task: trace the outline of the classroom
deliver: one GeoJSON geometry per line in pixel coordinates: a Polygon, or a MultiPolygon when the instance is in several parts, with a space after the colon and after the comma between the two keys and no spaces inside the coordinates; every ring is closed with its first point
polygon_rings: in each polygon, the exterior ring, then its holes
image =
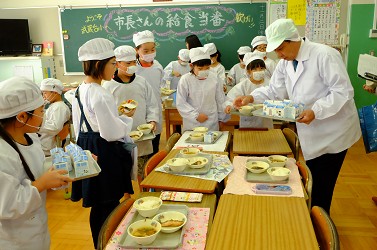
{"type": "Polygon", "coordinates": [[[0,188],[4,198],[0,202],[0,244],[9,249],[273,249],[377,249],[377,172],[375,166],[377,158],[376,125],[366,120],[375,115],[377,75],[377,0],[371,0],[252,0],[141,0],[137,1],[69,0],[18,1],[2,0],[0,6],[0,70],[0,160],[6,162],[0,169],[0,188]],[[7,37],[23,35],[28,36],[28,52],[12,53],[3,49],[16,41],[7,37]],[[190,46],[186,39],[193,34],[199,38],[200,45],[190,46]],[[66,163],[68,175],[61,175],[56,159],[66,163]],[[152,228],[153,233],[135,237],[138,228],[152,228]],[[20,235],[40,242],[27,245],[19,242],[20,235]],[[45,171],[53,165],[55,169],[41,172],[32,165],[41,161],[45,171]],[[53,135],[46,129],[58,122],[62,123],[53,135]],[[235,65],[240,65],[241,79],[236,81],[235,65]],[[19,195],[20,204],[8,201],[12,195],[19,195]],[[15,26],[18,19],[27,20],[26,27],[15,26]],[[17,89],[15,80],[25,79],[23,88],[17,89]],[[7,101],[12,91],[18,91],[13,102],[7,101]],[[372,71],[362,76],[361,64],[372,71]],[[165,221],[179,224],[175,231],[173,226],[164,226],[165,221]],[[95,50],[113,53],[111,57],[105,57],[95,50]],[[13,173],[18,181],[7,182],[13,173]],[[315,63],[318,67],[306,67],[308,62],[315,63]],[[85,131],[74,131],[73,127],[82,127],[85,131]],[[43,98],[35,96],[36,91],[43,93],[43,98]],[[257,78],[262,71],[261,86],[257,78]],[[9,170],[15,164],[21,169],[9,170]],[[21,205],[27,209],[18,214],[21,205]],[[294,21],[280,22],[288,17],[294,21]],[[149,61],[147,55],[157,54],[149,61]],[[260,50],[259,45],[268,45],[260,50]]]}

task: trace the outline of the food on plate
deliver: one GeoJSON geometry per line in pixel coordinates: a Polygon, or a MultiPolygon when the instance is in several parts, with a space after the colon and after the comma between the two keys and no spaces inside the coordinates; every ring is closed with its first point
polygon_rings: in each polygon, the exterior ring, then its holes
{"type": "Polygon", "coordinates": [[[252,166],[251,169],[260,170],[265,169],[262,167],[256,166],[252,166]]]}
{"type": "Polygon", "coordinates": [[[157,231],[156,229],[152,227],[146,227],[148,226],[144,227],[138,228],[131,233],[133,236],[138,237],[143,237],[150,236],[158,232],[157,231]]]}
{"type": "Polygon", "coordinates": [[[132,111],[136,108],[138,104],[137,101],[130,99],[125,101],[124,101],[119,105],[118,110],[121,113],[128,113],[132,111]]]}
{"type": "Polygon", "coordinates": [[[160,222],[162,227],[177,227],[181,226],[184,222],[185,221],[173,220],[167,220],[169,221],[161,222],[160,222]]]}
{"type": "Polygon", "coordinates": [[[139,204],[139,208],[143,209],[147,209],[154,208],[158,207],[160,204],[158,201],[152,200],[148,200],[146,201],[141,201],[139,204]]]}

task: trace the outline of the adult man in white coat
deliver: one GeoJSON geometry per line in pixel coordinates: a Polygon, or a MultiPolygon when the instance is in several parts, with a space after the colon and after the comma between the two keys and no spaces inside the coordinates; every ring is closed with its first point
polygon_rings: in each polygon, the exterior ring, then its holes
{"type": "Polygon", "coordinates": [[[280,60],[271,79],[269,87],[256,89],[248,96],[239,97],[234,102],[235,107],[251,102],[262,103],[267,99],[274,99],[278,100],[289,99],[296,103],[305,103],[305,110],[298,116],[296,124],[304,158],[312,173],[313,179],[312,206],[322,206],[329,213],[334,187],[348,148],[352,146],[361,136],[359,121],[353,97],[354,91],[339,52],[328,46],[311,42],[305,38],[300,38],[296,27],[291,19],[279,19],[270,25],[266,30],[266,34],[268,42],[267,52],[275,51],[280,60]]]}

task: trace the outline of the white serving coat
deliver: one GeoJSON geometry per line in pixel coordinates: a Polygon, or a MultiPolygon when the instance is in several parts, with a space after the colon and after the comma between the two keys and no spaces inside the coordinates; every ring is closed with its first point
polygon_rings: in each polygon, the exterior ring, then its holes
{"type": "Polygon", "coordinates": [[[266,77],[270,79],[271,79],[273,72],[274,72],[277,65],[277,63],[273,60],[267,57],[265,61],[264,59],[265,66],[266,64],[266,77]]]}
{"type": "Polygon", "coordinates": [[[305,104],[305,109],[312,109],[315,114],[315,119],[308,125],[301,123],[296,123],[297,129],[305,160],[309,160],[320,156],[327,153],[337,153],[349,148],[360,138],[361,132],[358,117],[354,100],[354,91],[339,52],[329,46],[310,42],[307,39],[302,41],[301,47],[296,59],[299,62],[295,73],[292,61],[280,60],[273,75],[268,88],[258,88],[251,93],[254,98],[256,103],[262,103],[267,99],[274,99],[278,100],[289,99],[296,103],[301,103],[305,104]]]}
{"type": "Polygon", "coordinates": [[[50,150],[56,146],[56,141],[55,137],[62,129],[64,125],[70,118],[71,112],[68,106],[62,101],[58,101],[51,104],[45,112],[45,116],[44,117],[45,121],[43,126],[38,133],[42,136],[40,138],[43,151],[44,151],[45,155],[50,155],[50,150]]]}
{"type": "Polygon", "coordinates": [[[227,76],[232,78],[233,80],[233,82],[229,84],[227,83],[228,86],[234,86],[239,83],[243,80],[247,78],[246,74],[244,73],[246,72],[244,68],[243,70],[240,65],[240,63],[237,63],[230,69],[227,75],[227,76]]]}
{"type": "Polygon", "coordinates": [[[164,72],[165,72],[164,76],[164,80],[166,81],[170,81],[170,89],[172,89],[176,90],[177,88],[178,83],[180,79],[184,74],[189,73],[191,69],[189,64],[183,66],[177,61],[172,61],[165,67],[164,72]],[[181,76],[179,77],[177,77],[173,75],[172,74],[173,71],[176,72],[180,73],[181,76]]]}
{"type": "MultiPolygon", "coordinates": [[[[233,101],[236,97],[241,96],[249,95],[255,89],[268,86],[268,80],[266,77],[264,83],[258,85],[251,82],[250,79],[244,79],[239,83],[232,88],[228,93],[226,98],[227,100],[227,105],[233,106],[232,105],[233,101]]],[[[273,123],[272,119],[252,116],[250,117],[244,116],[240,116],[240,128],[273,128],[273,123]]]]}
{"type": "MultiPolygon", "coordinates": [[[[50,247],[50,238],[48,229],[47,212],[45,207],[46,199],[46,191],[39,193],[38,189],[32,185],[25,171],[18,153],[7,143],[0,137],[0,188],[1,192],[0,199],[0,249],[25,250],[35,249],[42,250],[48,250],[50,247]]],[[[28,134],[33,142],[30,146],[26,146],[16,143],[19,149],[26,161],[36,179],[40,177],[44,172],[43,162],[44,156],[37,134],[28,134]]]]}
{"type": "MultiPolygon", "coordinates": [[[[136,75],[133,81],[129,83],[120,83],[113,79],[109,81],[104,82],[102,86],[110,92],[114,96],[117,107],[124,101],[132,99],[138,102],[138,105],[135,112],[133,116],[133,121],[132,130],[137,130],[137,126],[147,123],[151,121],[155,121],[158,124],[162,122],[159,119],[159,115],[158,102],[153,92],[152,88],[143,77],[136,75]]],[[[152,143],[151,140],[146,141],[136,142],[138,146],[138,156],[150,155],[153,151],[152,143]]]]}
{"type": "Polygon", "coordinates": [[[221,80],[221,84],[226,84],[225,71],[225,67],[220,63],[218,63],[217,66],[214,67],[210,67],[210,71],[211,71],[216,74],[219,79],[221,80]]]}
{"type": "Polygon", "coordinates": [[[222,84],[218,84],[218,79],[214,74],[210,74],[208,78],[204,80],[197,79],[195,75],[191,73],[186,73],[181,79],[178,85],[176,101],[176,107],[183,119],[183,131],[190,130],[198,126],[204,126],[209,128],[209,130],[215,131],[219,131],[219,121],[226,122],[229,117],[223,111],[225,107],[225,96],[223,91],[222,84]],[[203,123],[198,122],[196,119],[201,112],[208,116],[208,120],[203,123]]]}

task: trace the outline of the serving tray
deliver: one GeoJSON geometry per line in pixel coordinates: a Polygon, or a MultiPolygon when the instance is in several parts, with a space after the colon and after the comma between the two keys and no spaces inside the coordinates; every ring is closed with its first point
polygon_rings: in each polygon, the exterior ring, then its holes
{"type": "MultiPolygon", "coordinates": [[[[211,143],[212,142],[196,141],[192,141],[190,137],[186,138],[185,141],[186,143],[195,144],[207,144],[205,145],[215,144],[224,133],[220,131],[208,131],[210,132],[214,132],[218,134],[218,135],[215,140],[211,143]]],[[[194,130],[193,133],[196,133],[194,130]]],[[[202,132],[197,132],[200,133],[202,132]]]]}
{"type": "Polygon", "coordinates": [[[263,113],[263,109],[259,109],[251,112],[255,116],[266,118],[277,120],[293,122],[297,122],[295,121],[297,120],[283,117],[272,116],[264,115],[263,113]]]}

